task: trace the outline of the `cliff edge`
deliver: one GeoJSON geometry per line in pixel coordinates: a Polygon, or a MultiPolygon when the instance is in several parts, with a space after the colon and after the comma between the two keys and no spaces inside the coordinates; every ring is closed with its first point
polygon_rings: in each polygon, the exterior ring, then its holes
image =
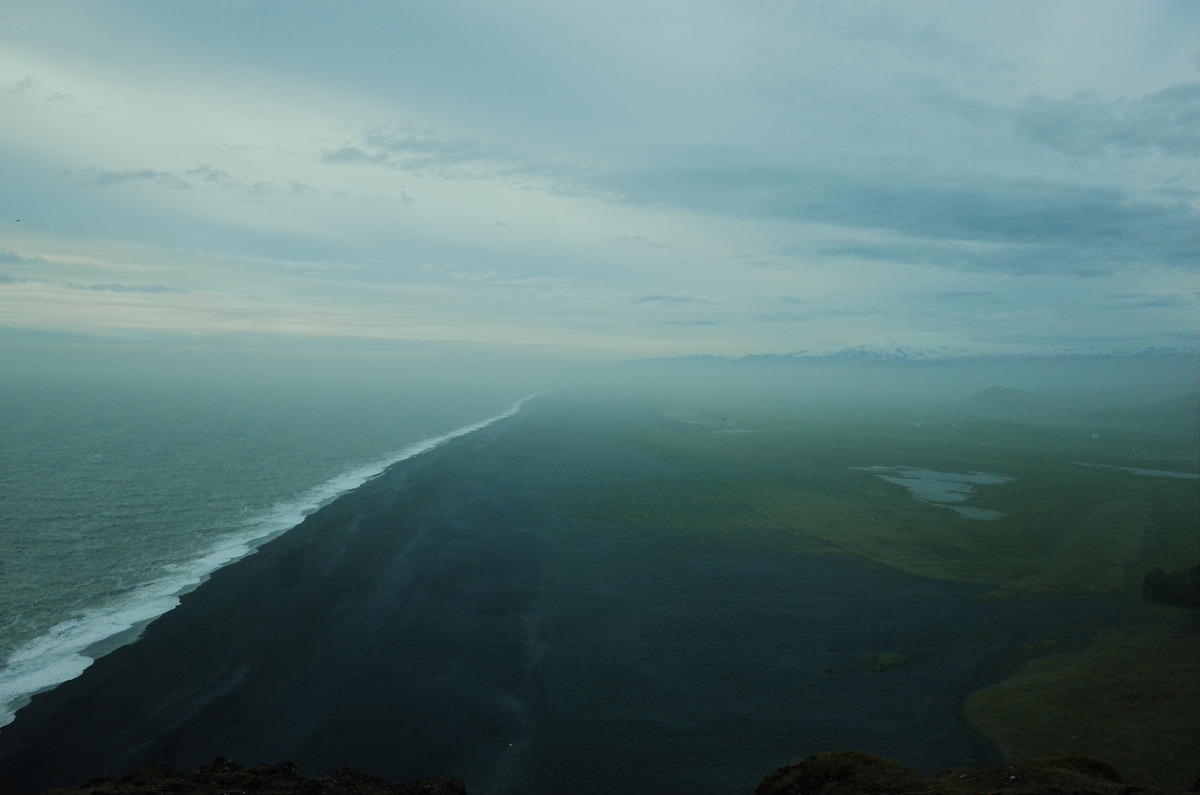
{"type": "MultiPolygon", "coordinates": [[[[1032,795],[1183,795],[1200,792],[1200,778],[1191,790],[1167,790],[1122,782],[1120,775],[1109,765],[1092,757],[1071,757],[1006,764],[980,769],[955,769],[933,776],[863,751],[821,753],[769,773],[758,786],[754,795],[985,795],[1017,793],[1032,795]]],[[[167,765],[150,766],[118,778],[95,779],[81,787],[48,790],[42,795],[156,795],[167,792],[183,795],[223,795],[234,792],[268,795],[467,795],[466,785],[454,779],[434,778],[411,782],[392,782],[341,768],[332,777],[310,778],[298,775],[290,762],[247,769],[220,757],[210,765],[186,773],[167,765]]]]}

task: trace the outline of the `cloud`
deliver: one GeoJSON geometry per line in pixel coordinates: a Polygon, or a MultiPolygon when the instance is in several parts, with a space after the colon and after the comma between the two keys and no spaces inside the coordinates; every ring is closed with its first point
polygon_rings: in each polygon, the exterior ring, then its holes
{"type": "Polygon", "coordinates": [[[43,93],[44,89],[41,83],[37,79],[27,73],[20,79],[4,85],[4,91],[14,94],[27,95],[39,95],[43,93]]]}
{"type": "Polygon", "coordinates": [[[631,299],[631,303],[640,304],[646,303],[680,305],[693,305],[710,303],[707,299],[691,296],[660,294],[651,294],[631,299]]]}
{"type": "Polygon", "coordinates": [[[162,285],[143,285],[111,284],[91,284],[87,285],[66,283],[64,286],[75,289],[104,292],[129,293],[183,293],[189,291],[162,285]]]}
{"type": "Polygon", "coordinates": [[[89,284],[56,279],[20,276],[14,276],[10,274],[0,274],[0,284],[17,284],[44,285],[67,290],[112,293],[149,294],[187,293],[188,290],[163,285],[147,284],[99,283],[89,284]]]}
{"type": "Polygon", "coordinates": [[[853,307],[840,304],[835,300],[823,298],[814,299],[791,296],[785,296],[779,299],[795,308],[753,314],[752,319],[761,322],[798,322],[824,318],[849,317],[877,314],[878,308],[865,306],[853,307]]]}
{"type": "Polygon", "coordinates": [[[1189,205],[1140,200],[1118,187],[1036,178],[1018,179],[977,174],[932,174],[917,170],[844,170],[769,162],[748,151],[693,152],[688,161],[610,174],[606,186],[619,190],[625,202],[646,205],[661,204],[732,217],[771,219],[839,227],[856,234],[846,234],[844,245],[826,247],[822,253],[896,260],[913,259],[949,267],[1023,273],[1061,270],[1080,273],[1104,272],[1132,262],[1191,269],[1200,256],[1194,212],[1189,205]],[[859,231],[892,233],[888,240],[863,238],[859,231]],[[966,245],[997,247],[990,252],[965,252],[966,245]]]}
{"type": "Polygon", "coordinates": [[[1200,296],[1194,290],[1192,295],[1188,296],[1177,294],[1116,294],[1108,296],[1106,300],[1097,304],[1099,308],[1124,310],[1139,309],[1176,309],[1181,308],[1195,310],[1200,306],[1200,296]]]}
{"type": "Polygon", "coordinates": [[[452,135],[397,125],[380,125],[364,131],[337,148],[323,151],[319,158],[324,163],[378,165],[414,171],[432,170],[441,175],[453,174],[462,176],[467,165],[473,166],[472,173],[477,176],[487,176],[477,172],[487,164],[494,164],[513,160],[512,154],[504,152],[495,144],[472,138],[452,135]]]}
{"type": "Polygon", "coordinates": [[[656,248],[663,248],[664,244],[654,242],[645,236],[639,235],[619,235],[606,238],[602,241],[610,245],[617,246],[640,246],[656,248]]]}
{"type": "Polygon", "coordinates": [[[1138,98],[1106,99],[1095,94],[1080,94],[1065,100],[1055,100],[1045,97],[1033,97],[1011,113],[1014,126],[1020,133],[1043,145],[1073,156],[1093,156],[1107,151],[1130,152],[1156,151],[1166,157],[1195,158],[1200,155],[1200,83],[1182,83],[1138,98]]]}
{"type": "Polygon", "coordinates": [[[670,319],[661,321],[664,325],[681,326],[712,326],[728,324],[730,321],[725,319],[705,318],[699,319],[670,319]]]}
{"type": "Polygon", "coordinates": [[[500,180],[526,187],[532,182],[542,188],[563,195],[591,195],[605,190],[587,181],[593,169],[584,162],[534,155],[483,136],[470,137],[398,124],[382,124],[363,130],[336,147],[323,150],[318,157],[319,162],[330,165],[372,166],[446,180],[500,180]]]}
{"type": "MultiPolygon", "coordinates": [[[[293,180],[284,185],[269,181],[238,178],[221,168],[207,163],[185,170],[182,174],[150,167],[137,169],[109,170],[94,168],[85,169],[81,172],[92,186],[109,187],[127,184],[137,184],[179,191],[199,189],[209,189],[235,192],[251,198],[261,198],[267,196],[285,194],[293,196],[308,196],[319,192],[310,185],[300,180],[293,180]]],[[[413,201],[402,192],[400,202],[407,204],[413,201]]]]}
{"type": "Polygon", "coordinates": [[[801,246],[786,246],[767,253],[747,254],[739,254],[734,259],[740,264],[764,270],[787,271],[799,269],[802,265],[800,261],[808,254],[813,253],[813,249],[801,246]]]}
{"type": "Polygon", "coordinates": [[[192,185],[184,179],[173,173],[150,168],[117,171],[103,170],[92,168],[84,171],[94,186],[103,187],[129,183],[146,183],[174,190],[186,190],[191,189],[192,185]]]}
{"type": "Polygon", "coordinates": [[[389,153],[381,151],[368,152],[364,149],[357,146],[346,145],[334,150],[325,150],[320,157],[322,162],[334,164],[370,164],[375,165],[388,163],[389,153]]]}
{"type": "Polygon", "coordinates": [[[73,101],[72,95],[58,91],[50,91],[43,85],[41,81],[31,75],[27,74],[20,79],[4,85],[0,90],[10,95],[20,101],[28,102],[37,101],[60,102],[69,102],[73,101]]]}
{"type": "Polygon", "coordinates": [[[1200,251],[1197,239],[1195,46],[1177,17],[1151,5],[1105,3],[1103,15],[1037,5],[844,4],[600,4],[581,12],[524,0],[471,14],[370,8],[350,16],[314,6],[302,15],[278,9],[203,17],[186,8],[131,5],[64,19],[52,29],[17,14],[0,50],[1,161],[14,198],[4,248],[56,257],[86,254],[103,262],[36,261],[0,252],[7,311],[42,322],[29,297],[102,311],[119,324],[127,307],[164,308],[144,322],[174,323],[173,308],[223,302],[236,299],[239,314],[271,328],[273,312],[298,329],[310,309],[339,334],[358,333],[368,313],[384,335],[425,313],[431,325],[573,327],[680,349],[758,351],[874,334],[1011,327],[1036,316],[1047,333],[1130,308],[1130,320],[1170,332],[1181,327],[1200,251]],[[401,47],[361,46],[368,25],[372,36],[402,37],[401,47]],[[71,91],[72,103],[48,101],[71,91]]]}
{"type": "Polygon", "coordinates": [[[1051,274],[1072,274],[1084,277],[1098,277],[1114,273],[1138,259],[1138,252],[1112,249],[1102,253],[1091,247],[1083,250],[1066,246],[1001,245],[954,241],[897,239],[859,240],[848,237],[842,240],[814,243],[807,247],[793,247],[793,255],[822,260],[862,260],[929,267],[976,273],[997,273],[1020,276],[1051,274]]]}
{"type": "MultiPolygon", "coordinates": [[[[420,272],[444,283],[449,282],[461,285],[474,285],[494,289],[504,289],[536,294],[557,295],[586,292],[589,286],[585,281],[574,278],[550,275],[528,275],[495,268],[467,270],[444,264],[426,263],[419,268],[420,272]]],[[[389,270],[383,275],[387,278],[394,278],[400,274],[389,270]]],[[[412,277],[406,274],[401,278],[406,281],[412,277]]]]}
{"type": "Polygon", "coordinates": [[[992,290],[963,290],[961,291],[949,291],[937,293],[934,297],[941,300],[971,299],[977,302],[982,303],[994,304],[999,303],[1010,303],[1011,297],[1005,294],[992,290]]]}
{"type": "Polygon", "coordinates": [[[658,167],[612,175],[611,184],[623,190],[626,200],[641,203],[662,203],[742,216],[759,216],[864,229],[884,229],[904,233],[912,237],[1009,243],[1036,243],[1114,238],[1150,230],[1157,232],[1190,227],[1191,219],[1184,209],[1134,200],[1121,189],[1034,179],[1019,180],[966,174],[923,174],[915,171],[886,173],[802,167],[759,161],[749,152],[693,157],[693,165],[658,167]]]}
{"type": "Polygon", "coordinates": [[[790,323],[809,322],[815,320],[836,317],[846,317],[876,314],[871,310],[829,309],[807,311],[779,311],[754,314],[749,319],[755,322],[774,323],[790,323]]]}
{"type": "Polygon", "coordinates": [[[230,174],[222,169],[213,166],[208,163],[186,171],[187,175],[199,178],[208,183],[223,186],[231,185],[234,182],[230,174]]]}
{"type": "MultiPolygon", "coordinates": [[[[534,157],[480,137],[458,136],[400,124],[385,124],[366,129],[319,155],[325,164],[376,166],[450,179],[485,179],[535,183],[550,194],[629,207],[678,209],[735,219],[819,225],[843,229],[842,243],[831,242],[816,253],[970,270],[1020,274],[1060,272],[1094,276],[1129,267],[1191,268],[1200,255],[1190,194],[1182,189],[1156,199],[1119,185],[1080,179],[1009,176],[998,171],[934,170],[924,164],[872,156],[851,164],[837,158],[819,165],[812,158],[774,156],[753,148],[730,145],[657,150],[652,160],[613,152],[574,162],[534,157]]],[[[1191,123],[1185,110],[1196,91],[1184,84],[1126,103],[1030,101],[1022,112],[1033,136],[1035,119],[1042,118],[1042,136],[1054,127],[1046,120],[1055,114],[1098,115],[1105,121],[1077,134],[1116,149],[1179,151],[1191,123]],[[1163,122],[1150,132],[1138,125],[1143,113],[1163,122]]],[[[924,94],[981,124],[1014,115],[996,105],[968,99],[928,84],[924,94]]],[[[761,255],[746,255],[745,263],[763,269],[795,269],[797,262],[761,255]]],[[[655,246],[643,235],[616,235],[603,239],[609,244],[655,246]]]]}
{"type": "Polygon", "coordinates": [[[905,83],[918,102],[950,114],[973,125],[978,131],[989,134],[1010,130],[1022,138],[1052,150],[1077,157],[1157,155],[1194,161],[1200,151],[1200,82],[1179,83],[1141,96],[1115,96],[1082,91],[1060,99],[1042,95],[1029,96],[1016,103],[1001,103],[962,93],[942,82],[926,79],[905,83]]]}

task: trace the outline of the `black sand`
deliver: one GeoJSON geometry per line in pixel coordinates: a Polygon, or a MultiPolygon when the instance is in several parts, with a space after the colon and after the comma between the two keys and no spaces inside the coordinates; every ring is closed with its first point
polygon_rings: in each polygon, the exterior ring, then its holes
{"type": "Polygon", "coordinates": [[[1108,611],[1099,603],[1043,600],[980,605],[957,589],[831,556],[795,556],[693,545],[680,538],[651,539],[644,530],[592,524],[573,515],[586,485],[689,473],[686,465],[624,442],[620,423],[661,421],[653,411],[600,411],[553,394],[533,401],[521,414],[408,461],[312,515],[303,524],[214,576],[133,643],[99,660],[82,677],[36,697],[0,735],[0,790],[19,791],[74,784],[160,761],[191,769],[222,755],[246,765],[289,760],[306,775],[330,775],[339,765],[388,778],[457,777],[474,793],[751,792],[761,776],[790,759],[826,750],[863,749],[930,771],[1000,761],[995,749],[960,723],[957,704],[968,692],[998,674],[991,666],[1011,646],[1108,611]],[[874,652],[902,652],[910,662],[881,672],[870,669],[874,652]]]}

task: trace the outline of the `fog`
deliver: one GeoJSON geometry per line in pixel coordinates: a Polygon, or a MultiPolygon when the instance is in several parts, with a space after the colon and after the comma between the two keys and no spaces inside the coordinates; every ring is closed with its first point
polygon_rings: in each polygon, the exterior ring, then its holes
{"type": "Polygon", "coordinates": [[[142,398],[164,402],[186,395],[206,402],[213,416],[237,411],[243,396],[318,410],[323,401],[359,400],[362,413],[402,410],[406,398],[434,392],[485,410],[487,406],[554,389],[570,388],[601,398],[699,404],[772,409],[804,415],[825,411],[954,413],[959,416],[1048,424],[1137,424],[1177,433],[1195,432],[1193,409],[1200,391],[1200,356],[1173,354],[909,358],[859,350],[835,355],[759,355],[732,359],[708,356],[599,362],[492,347],[436,344],[413,345],[259,346],[9,343],[4,346],[7,388],[74,394],[81,403],[96,399],[98,389],[141,394],[142,398]]]}
{"type": "MultiPolygon", "coordinates": [[[[608,370],[613,385],[623,385],[628,389],[700,399],[721,397],[754,402],[791,402],[799,412],[803,407],[853,407],[856,411],[954,407],[965,410],[971,400],[1010,391],[1012,419],[1031,419],[1032,415],[1021,417],[1021,394],[1029,412],[1053,403],[1060,409],[1057,420],[1070,419],[1062,412],[1076,412],[1078,421],[1088,421],[1087,412],[1138,405],[1151,412],[1156,404],[1196,398],[1200,381],[1197,357],[1187,355],[1006,357],[911,361],[847,357],[761,356],[730,360],[707,357],[627,362],[608,370]]],[[[1164,420],[1171,409],[1163,406],[1164,420]]]]}
{"type": "MultiPolygon", "coordinates": [[[[151,696],[134,674],[64,733],[52,722],[17,727],[71,756],[80,780],[122,760],[196,764],[232,752],[195,743],[221,736],[252,759],[362,765],[398,775],[471,775],[470,792],[663,792],[752,790],[757,776],[794,755],[866,747],[927,769],[1048,753],[1117,758],[1129,781],[1194,779],[1196,642],[1190,603],[1200,465],[1200,82],[1195,41],[1200,5],[1186,0],[890,0],[749,2],[500,0],[474,3],[289,0],[6,0],[0,37],[0,717],[78,674],[194,593],[199,606],[175,637],[128,653],[183,687],[261,699],[243,713],[199,710],[165,728],[152,716],[180,714],[170,684],[151,696]],[[208,577],[242,584],[209,591],[241,635],[204,623],[208,577]],[[1148,737],[1181,739],[1158,768],[1132,752],[1148,737]],[[1048,687],[1019,680],[1021,665],[1043,655],[1058,672],[1048,687]],[[149,702],[139,740],[126,742],[127,698],[149,702]],[[1094,655],[1111,680],[1075,676],[1068,652],[1094,655]],[[1127,670],[1168,696],[1120,700],[1127,670]],[[343,711],[340,682],[356,686],[367,715],[343,711]],[[251,685],[241,688],[248,648],[263,650],[251,685]],[[1045,702],[1052,729],[1025,732],[1045,702]]],[[[27,781],[46,785],[35,757],[27,781]]]]}

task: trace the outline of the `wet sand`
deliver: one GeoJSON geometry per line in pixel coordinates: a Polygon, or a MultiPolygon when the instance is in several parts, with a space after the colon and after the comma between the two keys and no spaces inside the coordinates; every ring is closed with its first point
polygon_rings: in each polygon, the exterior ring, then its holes
{"type": "Polygon", "coordinates": [[[307,518],[300,526],[215,575],[149,628],[142,639],[99,660],[83,676],[37,697],[0,734],[0,792],[74,784],[163,761],[188,769],[224,756],[245,765],[291,761],[306,775],[330,775],[339,765],[391,779],[456,776],[474,793],[748,792],[774,767],[818,751],[862,748],[929,771],[1000,761],[996,748],[964,727],[957,712],[966,693],[997,678],[1007,650],[1060,628],[1102,623],[1110,608],[1097,602],[1046,599],[992,604],[969,601],[963,589],[917,579],[865,561],[705,546],[580,519],[588,485],[691,475],[687,464],[627,442],[625,424],[663,421],[653,410],[604,407],[557,393],[530,402],[521,414],[405,462],[307,518]],[[872,655],[903,653],[906,664],[872,671],[872,655]]]}

